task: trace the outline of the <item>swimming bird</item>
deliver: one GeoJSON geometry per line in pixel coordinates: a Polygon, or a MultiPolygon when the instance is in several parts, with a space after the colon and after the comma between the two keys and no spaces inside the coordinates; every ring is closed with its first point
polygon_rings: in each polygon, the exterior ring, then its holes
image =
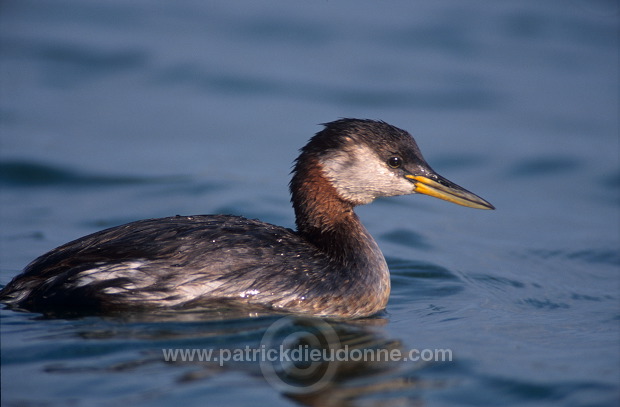
{"type": "Polygon", "coordinates": [[[67,243],[35,259],[0,292],[0,301],[12,308],[45,313],[60,311],[79,314],[115,311],[205,307],[223,305],[257,307],[277,311],[346,318],[370,316],[385,309],[390,294],[390,274],[383,254],[354,211],[355,206],[369,203],[379,197],[413,194],[424,194],[472,208],[495,209],[490,203],[439,175],[426,163],[412,135],[381,120],[340,119],[326,124],[301,150],[294,164],[290,186],[291,200],[296,219],[297,231],[255,220],[227,215],[179,216],[142,220],[106,229],[67,243]]]}

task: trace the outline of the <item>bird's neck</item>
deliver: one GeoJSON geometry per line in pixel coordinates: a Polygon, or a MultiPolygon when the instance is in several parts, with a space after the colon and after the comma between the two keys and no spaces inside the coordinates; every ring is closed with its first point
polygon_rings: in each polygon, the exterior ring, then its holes
{"type": "Polygon", "coordinates": [[[369,269],[386,268],[384,258],[376,243],[372,237],[366,230],[355,213],[353,204],[342,199],[334,187],[325,176],[318,159],[309,159],[297,163],[291,183],[292,202],[295,211],[297,228],[300,235],[346,269],[358,269],[365,272],[369,269]]]}

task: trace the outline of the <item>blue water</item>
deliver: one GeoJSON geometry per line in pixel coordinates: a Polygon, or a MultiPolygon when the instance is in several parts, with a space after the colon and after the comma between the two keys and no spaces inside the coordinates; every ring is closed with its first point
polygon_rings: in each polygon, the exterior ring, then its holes
{"type": "Polygon", "coordinates": [[[258,346],[279,316],[225,311],[97,316],[78,319],[43,319],[40,315],[1,310],[3,406],[136,406],[271,405],[612,406],[620,402],[620,183],[618,110],[618,2],[573,0],[502,2],[474,1],[238,1],[6,0],[0,8],[0,284],[5,284],[33,258],[67,241],[103,228],[139,219],[180,214],[232,213],[291,227],[294,222],[287,191],[288,174],[299,147],[326,122],[341,117],[379,118],[413,133],[430,165],[443,175],[495,204],[497,211],[477,211],[421,196],[382,199],[357,211],[385,253],[392,273],[393,291],[386,312],[376,318],[354,322],[330,322],[340,342],[366,349],[451,349],[452,362],[343,363],[324,388],[313,394],[293,394],[268,382],[258,363],[165,362],[162,348],[228,349],[258,346]]]}

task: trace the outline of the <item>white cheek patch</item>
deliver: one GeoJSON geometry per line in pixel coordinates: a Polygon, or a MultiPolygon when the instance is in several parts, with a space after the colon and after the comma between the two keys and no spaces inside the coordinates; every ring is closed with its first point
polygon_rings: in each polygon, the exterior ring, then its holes
{"type": "Polygon", "coordinates": [[[342,198],[356,205],[371,203],[376,197],[401,195],[413,193],[414,186],[397,172],[391,169],[387,165],[370,147],[363,145],[356,145],[350,148],[330,154],[321,160],[321,164],[326,177],[336,189],[342,198]]]}

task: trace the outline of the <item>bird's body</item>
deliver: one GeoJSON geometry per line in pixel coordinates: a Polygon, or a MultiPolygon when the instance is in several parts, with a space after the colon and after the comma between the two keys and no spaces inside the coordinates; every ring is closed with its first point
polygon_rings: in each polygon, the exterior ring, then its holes
{"type": "Polygon", "coordinates": [[[263,307],[272,310],[336,317],[361,317],[371,315],[385,308],[390,292],[389,270],[380,249],[354,213],[354,206],[370,202],[377,197],[420,192],[468,206],[488,209],[493,207],[485,201],[440,177],[424,161],[410,134],[385,123],[367,120],[343,119],[328,124],[303,148],[295,166],[290,187],[296,216],[297,231],[242,217],[225,215],[180,216],[138,221],[97,232],[68,243],[36,259],[0,292],[0,300],[12,307],[41,312],[56,310],[82,312],[104,312],[108,310],[199,307],[225,303],[263,307]]]}
{"type": "Polygon", "coordinates": [[[272,309],[293,312],[310,312],[314,314],[354,316],[371,314],[384,308],[389,292],[389,275],[385,264],[372,264],[373,269],[382,272],[355,275],[355,270],[331,259],[292,230],[241,217],[221,215],[200,215],[143,220],[104,230],[68,243],[37,259],[27,267],[21,279],[12,284],[13,292],[28,294],[23,298],[15,298],[22,308],[43,311],[53,309],[88,311],[104,311],[131,308],[192,307],[216,305],[220,302],[230,304],[259,304],[272,309]],[[366,297],[364,306],[352,308],[350,300],[366,297]],[[356,286],[363,280],[372,291],[356,292],[356,286]]]}

